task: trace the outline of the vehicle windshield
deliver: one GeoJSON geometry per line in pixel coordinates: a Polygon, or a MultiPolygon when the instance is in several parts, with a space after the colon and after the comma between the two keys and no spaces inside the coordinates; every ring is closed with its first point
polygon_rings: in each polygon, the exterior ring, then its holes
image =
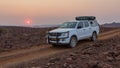
{"type": "Polygon", "coordinates": [[[63,23],[60,27],[61,28],[75,28],[75,27],[77,23],[78,22],[67,22],[63,23]]]}

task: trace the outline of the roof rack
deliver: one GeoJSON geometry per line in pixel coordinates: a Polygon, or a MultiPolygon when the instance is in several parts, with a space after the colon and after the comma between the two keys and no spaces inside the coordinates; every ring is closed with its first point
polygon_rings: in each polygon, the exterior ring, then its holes
{"type": "Polygon", "coordinates": [[[75,20],[95,20],[97,18],[94,16],[80,16],[75,18],[77,19],[75,20]]]}

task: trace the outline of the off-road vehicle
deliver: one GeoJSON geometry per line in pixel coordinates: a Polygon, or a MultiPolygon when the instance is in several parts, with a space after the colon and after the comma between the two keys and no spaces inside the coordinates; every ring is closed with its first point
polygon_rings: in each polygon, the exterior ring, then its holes
{"type": "Polygon", "coordinates": [[[77,16],[75,21],[65,22],[61,25],[60,26],[59,28],[49,31],[47,35],[47,41],[48,43],[54,45],[52,46],[65,45],[70,45],[68,46],[72,48],[76,46],[79,40],[90,38],[93,42],[94,41],[96,40],[98,35],[99,35],[99,32],[100,28],[98,23],[96,19],[96,17],[92,16],[79,16],[78,18],[77,16]]]}

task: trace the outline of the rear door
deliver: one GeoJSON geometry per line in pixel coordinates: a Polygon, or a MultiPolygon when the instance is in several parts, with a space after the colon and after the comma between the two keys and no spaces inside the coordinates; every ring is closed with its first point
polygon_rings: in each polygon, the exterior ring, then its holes
{"type": "Polygon", "coordinates": [[[90,37],[91,37],[92,29],[88,21],[84,21],[84,28],[85,38],[90,37]]]}
{"type": "Polygon", "coordinates": [[[85,36],[85,31],[84,33],[85,28],[84,30],[84,26],[83,22],[79,22],[77,26],[77,33],[79,40],[84,38],[85,36]]]}

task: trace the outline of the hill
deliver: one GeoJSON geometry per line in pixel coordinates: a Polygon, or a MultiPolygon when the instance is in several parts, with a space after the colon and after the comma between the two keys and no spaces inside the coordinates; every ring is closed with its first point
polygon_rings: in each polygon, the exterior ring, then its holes
{"type": "Polygon", "coordinates": [[[120,27],[120,23],[116,23],[114,22],[112,23],[107,24],[109,23],[107,23],[102,25],[104,27],[120,27]]]}

